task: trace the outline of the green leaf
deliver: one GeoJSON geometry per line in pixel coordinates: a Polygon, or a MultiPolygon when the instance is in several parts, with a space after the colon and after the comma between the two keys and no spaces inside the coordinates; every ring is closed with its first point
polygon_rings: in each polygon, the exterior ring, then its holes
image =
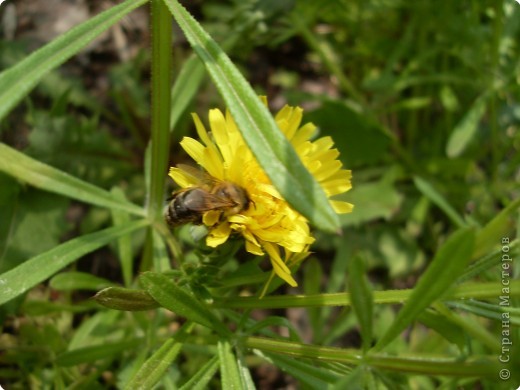
{"type": "Polygon", "coordinates": [[[356,256],[350,259],[348,276],[349,292],[351,293],[352,305],[359,322],[359,327],[361,332],[363,349],[366,352],[372,344],[373,316],[373,299],[371,287],[366,277],[364,267],[363,258],[359,256],[356,256]]]}
{"type": "Polygon", "coordinates": [[[232,353],[231,344],[227,341],[223,340],[218,342],[218,354],[220,362],[220,370],[222,381],[221,385],[223,389],[240,389],[244,388],[241,379],[236,356],[232,353]]]}
{"type": "Polygon", "coordinates": [[[25,95],[51,70],[57,67],[84,48],[94,39],[134,9],[147,2],[147,0],[127,0],[121,4],[117,5],[62,34],[53,41],[33,53],[20,62],[0,74],[0,121],[25,95]]]}
{"type": "Polygon", "coordinates": [[[140,290],[117,287],[108,287],[98,292],[94,297],[97,302],[107,308],[126,311],[138,311],[155,309],[159,307],[159,305],[145,290],[140,290]]]}
{"type": "Polygon", "coordinates": [[[52,278],[49,283],[51,288],[61,291],[80,290],[86,290],[97,291],[103,288],[116,285],[112,282],[85,272],[65,272],[57,275],[52,278]]]}
{"type": "MultiPolygon", "coordinates": [[[[125,286],[130,286],[132,281],[133,269],[132,240],[131,235],[123,235],[117,241],[117,248],[119,259],[121,266],[122,274],[125,286]]],[[[114,226],[123,226],[130,222],[130,217],[128,214],[115,209],[111,209],[112,218],[114,226]]],[[[122,202],[127,202],[124,192],[118,187],[114,187],[111,192],[114,198],[122,202]]]]}
{"type": "Polygon", "coordinates": [[[394,339],[425,309],[448,292],[449,292],[454,282],[464,270],[470,259],[474,248],[475,238],[475,231],[471,228],[464,228],[454,233],[450,237],[438,251],[429,267],[422,276],[413,290],[411,295],[397,316],[395,320],[373,349],[378,352],[394,339]]]}
{"type": "Polygon", "coordinates": [[[0,143],[0,170],[18,179],[36,187],[51,192],[56,193],[91,204],[121,210],[141,216],[144,216],[144,210],[140,207],[134,204],[116,199],[108,192],[98,187],[74,177],[64,172],[42,163],[27,156],[4,144],[0,143]]]}
{"type": "Polygon", "coordinates": [[[173,338],[171,338],[164,342],[162,346],[147,359],[132,379],[125,385],[125,389],[152,389],[161,379],[174,360],[176,359],[183,345],[182,342],[185,338],[187,334],[192,328],[193,323],[186,323],[173,338]]]}
{"type": "Polygon", "coordinates": [[[145,167],[151,169],[149,173],[150,183],[147,194],[146,205],[148,216],[154,220],[163,220],[163,215],[165,179],[168,169],[170,139],[171,81],[172,46],[172,18],[162,0],[154,0],[150,1],[151,9],[151,47],[152,51],[151,68],[151,116],[150,165],[145,167]]]}
{"type": "Polygon", "coordinates": [[[306,362],[274,354],[262,354],[270,363],[274,364],[277,368],[281,369],[308,386],[313,389],[326,389],[328,385],[334,383],[339,377],[329,370],[315,366],[306,362]]]}
{"type": "Polygon", "coordinates": [[[144,343],[143,338],[135,338],[130,340],[113,343],[105,343],[101,345],[91,346],[80,348],[62,353],[56,358],[55,363],[60,366],[67,367],[85,363],[92,363],[98,360],[111,358],[126,351],[135,349],[144,343]]]}
{"type": "Polygon", "coordinates": [[[20,295],[37,284],[47,279],[54,274],[82,256],[95,250],[107,244],[118,237],[148,225],[148,221],[144,220],[139,220],[131,223],[124,227],[114,227],[86,235],[73,239],[28,260],[17,267],[1,275],[0,276],[0,286],[4,286],[0,291],[0,305],[20,295]]]}
{"type": "Polygon", "coordinates": [[[460,156],[475,137],[477,132],[479,122],[484,114],[486,109],[486,105],[488,100],[489,94],[485,93],[478,98],[466,114],[453,130],[448,141],[446,148],[446,153],[448,157],[455,158],[460,156]]]}
{"type": "Polygon", "coordinates": [[[290,204],[318,228],[333,232],[339,230],[339,220],[332,208],[322,188],[304,166],[296,152],[278,128],[274,119],[253,90],[229,58],[215,42],[202,28],[192,16],[175,0],[165,0],[168,7],[194,49],[204,63],[217,88],[223,97],[247,144],[275,186],[290,204]]]}
{"type": "Polygon", "coordinates": [[[424,179],[420,177],[416,176],[414,179],[415,186],[419,189],[419,191],[431,201],[435,204],[448,216],[457,227],[461,228],[467,225],[463,218],[462,218],[446,199],[446,198],[435,189],[431,183],[424,179]]]}
{"type": "Polygon", "coordinates": [[[214,357],[201,367],[202,368],[189,379],[179,390],[204,390],[208,388],[208,384],[214,376],[217,371],[219,367],[219,360],[218,356],[214,356],[214,357]]]}
{"type": "MultiPolygon", "coordinates": [[[[513,232],[515,213],[520,206],[520,197],[512,202],[505,208],[501,211],[477,233],[475,251],[472,258],[477,258],[486,254],[494,247],[498,245],[503,246],[512,246],[512,242],[508,237],[508,232],[513,232]]],[[[507,252],[503,254],[507,257],[507,252]]]]}
{"type": "Polygon", "coordinates": [[[200,87],[205,75],[205,70],[204,66],[198,57],[194,55],[187,59],[177,77],[176,78],[171,94],[171,100],[172,102],[170,116],[170,130],[173,130],[174,126],[178,123],[182,114],[186,109],[200,87]]]}
{"type": "Polygon", "coordinates": [[[221,334],[225,335],[229,334],[229,330],[216,317],[205,305],[190,294],[183,288],[174,283],[172,279],[162,274],[147,272],[141,275],[139,279],[142,285],[149,294],[163,307],[183,317],[215,330],[221,334]]]}
{"type": "Polygon", "coordinates": [[[388,178],[375,182],[363,183],[356,186],[347,194],[337,199],[344,200],[355,204],[355,212],[341,215],[340,219],[342,226],[359,226],[373,220],[383,218],[386,220],[390,219],[399,209],[403,200],[402,194],[398,191],[394,182],[388,178]]]}

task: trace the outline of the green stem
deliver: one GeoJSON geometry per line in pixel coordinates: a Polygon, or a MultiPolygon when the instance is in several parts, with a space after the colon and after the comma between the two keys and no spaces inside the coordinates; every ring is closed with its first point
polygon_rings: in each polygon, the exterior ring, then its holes
{"type": "MultiPolygon", "coordinates": [[[[246,309],[304,307],[347,306],[351,306],[351,298],[349,293],[336,293],[334,294],[298,295],[268,296],[260,299],[256,297],[247,297],[215,298],[213,306],[217,308],[238,309],[246,309]]],[[[447,300],[460,299],[467,299],[471,298],[475,299],[496,298],[501,295],[503,286],[500,282],[494,282],[480,283],[466,283],[459,286],[450,294],[443,298],[447,300]]],[[[373,291],[374,304],[386,304],[403,303],[408,299],[412,293],[412,289],[400,290],[373,291]]],[[[520,280],[515,280],[510,282],[510,297],[520,297],[520,280]]]]}
{"type": "Polygon", "coordinates": [[[172,58],[171,54],[172,40],[172,21],[170,12],[161,0],[151,0],[151,9],[152,48],[151,71],[151,144],[150,185],[147,203],[147,210],[150,220],[156,220],[162,218],[165,179],[167,171],[169,148],[169,133],[171,101],[171,66],[172,58]]]}

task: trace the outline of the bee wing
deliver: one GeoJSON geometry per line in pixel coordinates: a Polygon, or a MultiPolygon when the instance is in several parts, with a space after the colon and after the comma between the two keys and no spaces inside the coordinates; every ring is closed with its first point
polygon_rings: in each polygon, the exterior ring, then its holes
{"type": "MultiPolygon", "coordinates": [[[[201,212],[225,208],[232,207],[236,205],[232,200],[220,197],[202,190],[203,194],[195,196],[186,197],[184,200],[184,204],[192,211],[201,212]]],[[[195,191],[199,191],[197,188],[194,192],[195,191]]]]}
{"type": "Polygon", "coordinates": [[[202,170],[192,166],[185,164],[177,164],[177,168],[181,169],[181,170],[195,182],[198,182],[210,185],[220,183],[221,181],[211,176],[206,172],[202,170]]]}

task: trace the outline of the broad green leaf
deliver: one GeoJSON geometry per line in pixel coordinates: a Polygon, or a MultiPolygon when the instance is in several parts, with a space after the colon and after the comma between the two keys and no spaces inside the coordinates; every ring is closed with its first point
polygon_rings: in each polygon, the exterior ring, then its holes
{"type": "Polygon", "coordinates": [[[153,299],[146,291],[119,287],[108,287],[98,292],[94,297],[97,302],[107,308],[126,311],[138,311],[155,309],[159,307],[158,302],[153,299]]]}
{"type": "Polygon", "coordinates": [[[143,338],[132,338],[134,339],[112,343],[104,343],[101,345],[90,346],[68,351],[63,353],[56,357],[55,363],[60,366],[67,367],[85,363],[92,363],[98,360],[115,357],[117,355],[126,351],[135,349],[144,343],[143,338]]]}
{"type": "Polygon", "coordinates": [[[220,370],[222,381],[221,385],[223,389],[240,389],[245,388],[242,384],[241,378],[238,366],[237,359],[232,350],[230,342],[226,340],[222,340],[218,342],[218,354],[220,362],[220,370]]]}
{"type": "Polygon", "coordinates": [[[230,332],[215,315],[201,302],[189,293],[183,287],[179,287],[172,279],[165,275],[151,272],[145,272],[140,276],[139,280],[146,291],[163,307],[183,317],[215,330],[221,334],[226,335],[230,332]]]}
{"type": "Polygon", "coordinates": [[[383,348],[402,332],[425,309],[448,292],[453,284],[464,270],[468,263],[473,252],[475,240],[475,231],[471,228],[464,228],[452,234],[450,237],[438,251],[429,267],[421,277],[412,292],[412,294],[398,314],[395,320],[377,343],[373,350],[379,351],[383,348]]]}
{"type": "Polygon", "coordinates": [[[219,360],[218,356],[214,356],[191,377],[179,390],[204,390],[208,388],[208,384],[214,376],[217,371],[219,367],[219,360]]]}
{"type": "Polygon", "coordinates": [[[418,188],[421,193],[429,199],[441,209],[452,221],[457,227],[461,228],[467,225],[463,218],[462,218],[446,199],[446,198],[435,189],[431,183],[420,177],[416,176],[414,179],[415,186],[418,188]]]}
{"type": "Polygon", "coordinates": [[[28,260],[17,267],[1,275],[0,276],[0,286],[4,286],[0,290],[0,305],[22,294],[39,283],[47,279],[82,256],[95,250],[107,244],[118,237],[148,225],[148,221],[144,220],[139,220],[130,223],[124,227],[114,227],[79,237],[73,239],[28,260]]]}
{"type": "Polygon", "coordinates": [[[386,220],[390,219],[400,208],[403,201],[403,195],[399,192],[395,183],[387,177],[385,179],[375,182],[362,183],[356,186],[348,193],[338,199],[347,201],[353,203],[356,207],[355,212],[341,215],[340,220],[342,226],[362,226],[368,222],[382,218],[386,220]]]}
{"type": "Polygon", "coordinates": [[[453,158],[459,157],[465,150],[476,135],[479,122],[484,114],[489,95],[490,94],[485,93],[478,98],[470,109],[453,130],[448,141],[446,148],[446,153],[448,157],[453,158]]]}
{"type": "Polygon", "coordinates": [[[173,338],[166,340],[158,350],[153,353],[153,355],[148,358],[129,382],[125,385],[125,389],[131,390],[136,389],[151,389],[160,381],[169,367],[179,354],[183,345],[182,342],[188,333],[192,328],[193,323],[186,323],[173,338]]]}
{"type": "Polygon", "coordinates": [[[173,16],[185,34],[188,40],[205,65],[217,88],[222,95],[246,142],[265,171],[275,186],[289,203],[317,227],[324,230],[334,232],[339,229],[339,220],[332,208],[322,188],[304,166],[296,152],[276,125],[273,117],[262,103],[256,94],[230,59],[189,13],[175,0],[165,0],[173,16]]]}
{"type": "Polygon", "coordinates": [[[81,290],[87,290],[96,291],[111,286],[115,286],[116,284],[106,279],[98,277],[88,273],[82,272],[65,272],[55,275],[50,281],[50,287],[56,290],[62,291],[81,290]]]}
{"type": "Polygon", "coordinates": [[[372,291],[364,270],[363,258],[356,256],[351,258],[349,264],[348,281],[349,291],[351,295],[352,305],[358,321],[362,339],[363,350],[367,351],[372,344],[373,316],[373,300],[372,291]]]}
{"type": "Polygon", "coordinates": [[[51,70],[57,67],[84,48],[94,39],[134,9],[146,3],[148,0],[127,0],[121,4],[117,5],[73,28],[30,55],[20,62],[0,74],[0,121],[21,99],[51,70]]]}
{"type": "Polygon", "coordinates": [[[138,206],[134,204],[114,198],[109,192],[89,183],[85,182],[57,169],[33,159],[0,142],[0,170],[22,181],[41,189],[99,206],[122,210],[140,216],[144,216],[144,210],[138,206]]]}

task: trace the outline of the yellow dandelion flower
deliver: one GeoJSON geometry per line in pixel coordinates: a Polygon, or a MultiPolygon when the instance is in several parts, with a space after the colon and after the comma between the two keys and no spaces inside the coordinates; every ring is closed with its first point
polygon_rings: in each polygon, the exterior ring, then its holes
{"type": "MultiPolygon", "coordinates": [[[[311,235],[307,219],[296,211],[285,201],[256,160],[253,154],[243,139],[229,111],[224,115],[219,109],[212,109],[209,113],[209,121],[211,133],[208,133],[198,115],[192,114],[200,141],[185,136],[180,144],[184,149],[207,173],[218,181],[230,183],[245,190],[249,201],[246,208],[231,212],[224,212],[218,209],[205,211],[201,222],[208,227],[209,231],[206,242],[209,247],[216,247],[227,241],[231,234],[239,234],[244,237],[246,251],[256,255],[268,255],[276,275],[292,286],[297,285],[288,266],[303,259],[314,239],[311,235]]],[[[276,123],[295,149],[306,168],[310,171],[329,197],[348,191],[351,187],[351,172],[342,168],[338,150],[333,148],[333,140],[329,137],[323,137],[311,142],[316,127],[311,123],[300,126],[303,112],[302,108],[286,106],[275,117],[276,123]]],[[[169,175],[183,189],[200,186],[199,179],[184,167],[171,167],[169,175]]],[[[353,206],[346,202],[330,200],[331,205],[337,213],[347,213],[352,211],[353,206]]]]}

